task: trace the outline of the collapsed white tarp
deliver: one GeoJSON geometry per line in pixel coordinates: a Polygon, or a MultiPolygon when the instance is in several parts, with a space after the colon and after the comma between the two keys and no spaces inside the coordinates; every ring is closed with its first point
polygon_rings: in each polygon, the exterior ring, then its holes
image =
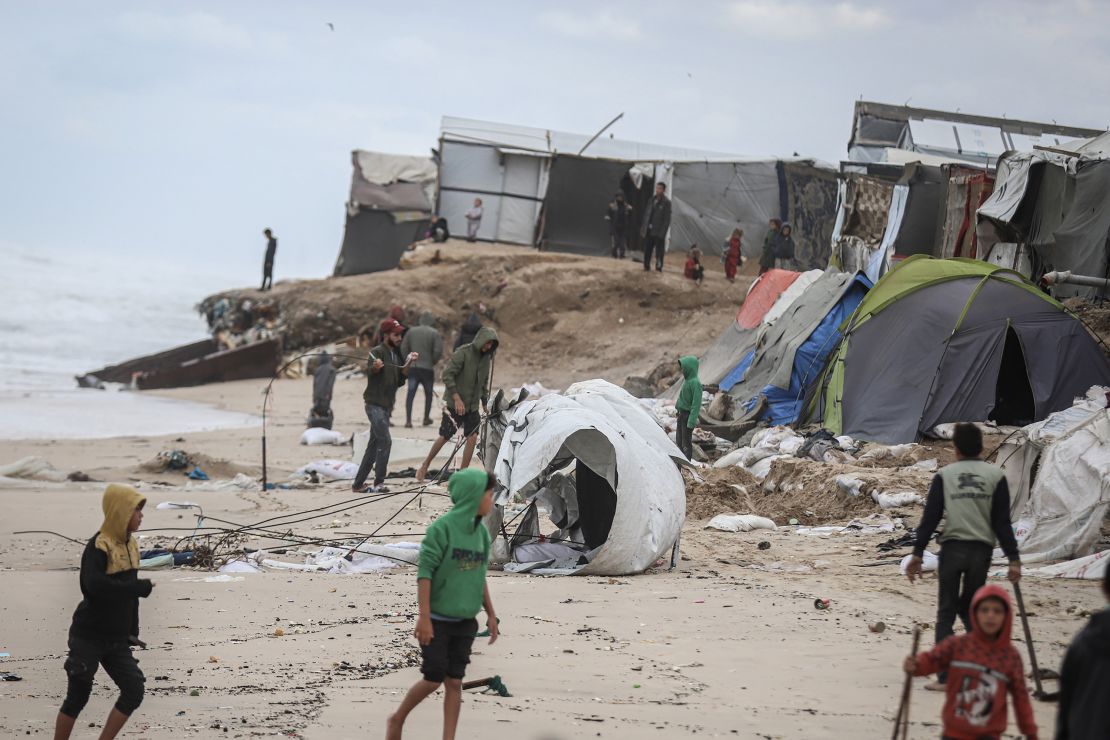
{"type": "Polygon", "coordinates": [[[1029,522],[1029,532],[1021,544],[1023,562],[1040,562],[1091,555],[1099,537],[1101,525],[1110,504],[1110,410],[1104,408],[1061,436],[1044,450],[1027,505],[1020,518],[1029,522]]]}
{"type": "MultiPolygon", "coordinates": [[[[604,542],[590,551],[588,563],[559,571],[611,575],[639,573],[670,552],[678,539],[685,513],[685,486],[672,458],[681,456],[657,426],[628,393],[603,381],[591,381],[570,387],[565,395],[550,395],[534,400],[527,400],[507,410],[491,429],[504,429],[493,466],[500,485],[496,500],[495,517],[514,498],[530,500],[542,492],[550,481],[566,481],[579,462],[607,485],[615,497],[615,506],[604,542]]],[[[576,490],[582,518],[588,517],[592,502],[584,498],[603,494],[576,490]]],[[[493,551],[507,551],[509,544],[498,531],[493,551]]],[[[604,523],[588,523],[604,529],[604,523]]]]}

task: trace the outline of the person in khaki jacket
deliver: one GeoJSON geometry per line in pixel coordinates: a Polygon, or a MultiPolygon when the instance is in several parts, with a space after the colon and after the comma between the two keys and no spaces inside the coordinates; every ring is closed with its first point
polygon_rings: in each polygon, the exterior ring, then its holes
{"type": "MultiPolygon", "coordinates": [[[[934,641],[939,644],[952,634],[957,615],[969,633],[972,626],[969,613],[972,596],[985,584],[996,539],[1009,561],[1009,580],[1016,583],[1022,574],[1019,553],[1010,518],[1010,496],[1006,479],[1001,469],[980,459],[983,446],[981,430],[973,424],[956,424],[953,440],[957,461],[938,471],[930,486],[923,516],[917,529],[913,555],[907,567],[907,576],[912,583],[921,574],[923,553],[944,515],[947,522],[938,539],[941,546],[938,569],[938,602],[934,641]]],[[[932,690],[945,690],[946,672],[937,674],[937,682],[926,687],[932,690]]]]}

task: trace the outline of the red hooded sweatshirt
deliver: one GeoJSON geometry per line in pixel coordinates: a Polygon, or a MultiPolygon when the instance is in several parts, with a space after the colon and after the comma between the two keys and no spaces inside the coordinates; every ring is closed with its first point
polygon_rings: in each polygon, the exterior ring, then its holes
{"type": "Polygon", "coordinates": [[[970,612],[972,632],[957,636],[950,636],[932,649],[917,656],[914,674],[921,677],[947,668],[947,695],[942,717],[944,736],[956,740],[981,740],[985,738],[999,738],[1007,727],[1007,690],[1012,695],[1018,724],[1023,734],[1030,740],[1037,740],[1037,729],[1029,696],[1024,679],[1024,670],[1021,656],[1011,640],[1013,609],[1007,592],[998,585],[985,585],[974,594],[970,612]],[[1007,613],[998,637],[992,640],[981,632],[976,614],[976,606],[987,597],[999,598],[1005,605],[1007,613]]]}

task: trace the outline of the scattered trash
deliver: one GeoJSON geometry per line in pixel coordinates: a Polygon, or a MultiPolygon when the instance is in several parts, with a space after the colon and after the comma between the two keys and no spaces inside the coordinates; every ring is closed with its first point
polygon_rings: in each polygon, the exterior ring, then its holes
{"type": "Polygon", "coordinates": [[[882,633],[885,631],[886,627],[885,623],[882,621],[878,621],[869,625],[869,630],[873,633],[882,633]]]}
{"type": "Polygon", "coordinates": [[[321,478],[328,481],[343,480],[354,480],[358,470],[358,465],[353,462],[329,459],[314,461],[294,471],[293,476],[298,477],[306,476],[311,473],[315,473],[321,478]]]}
{"type": "Polygon", "coordinates": [[[209,663],[218,663],[219,659],[215,656],[210,656],[207,661],[209,663]]]}
{"type": "Polygon", "coordinates": [[[10,464],[0,466],[0,478],[9,478],[27,480],[33,480],[53,482],[64,482],[67,476],[42,457],[30,456],[10,464]]]}
{"type": "Polygon", "coordinates": [[[771,548],[771,543],[767,541],[761,541],[758,545],[758,550],[767,550],[771,548]]]}
{"type": "Polygon", "coordinates": [[[66,476],[66,479],[71,482],[90,482],[93,480],[88,475],[81,471],[73,471],[66,476]]]}
{"type": "Polygon", "coordinates": [[[197,689],[193,689],[189,692],[189,696],[194,697],[199,697],[201,692],[197,689]]]}
{"type": "Polygon", "coordinates": [[[827,610],[830,608],[831,604],[830,600],[826,598],[817,598],[814,602],[814,608],[818,610],[827,610]]]}
{"type": "Polygon", "coordinates": [[[280,637],[284,636],[285,632],[282,628],[277,628],[273,633],[275,637],[280,637]]]}
{"type": "Polygon", "coordinates": [[[193,480],[200,480],[205,481],[209,480],[209,476],[198,466],[194,466],[192,470],[187,475],[187,477],[193,480]]]}
{"type": "Polygon", "coordinates": [[[22,680],[22,678],[16,674],[8,672],[0,672],[0,681],[4,681],[13,682],[22,680]]]}

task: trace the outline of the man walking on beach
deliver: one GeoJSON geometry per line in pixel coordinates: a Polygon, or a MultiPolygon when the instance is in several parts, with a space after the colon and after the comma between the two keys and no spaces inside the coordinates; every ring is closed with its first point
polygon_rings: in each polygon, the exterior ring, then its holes
{"type": "Polygon", "coordinates": [[[277,240],[270,229],[266,228],[263,233],[267,240],[267,245],[264,262],[264,274],[261,289],[259,290],[266,291],[272,288],[273,279],[272,276],[274,259],[276,254],[277,244],[277,240]]]}
{"type": "Polygon", "coordinates": [[[422,386],[424,390],[424,407],[423,426],[430,426],[432,422],[430,414],[433,396],[434,369],[443,352],[443,340],[441,334],[435,327],[435,317],[430,313],[424,312],[419,321],[419,325],[406,333],[402,342],[401,353],[406,356],[414,352],[419,356],[408,372],[408,386],[405,409],[406,413],[405,428],[412,428],[412,409],[418,388],[422,386]]]}
{"type": "Polygon", "coordinates": [[[397,390],[403,385],[411,363],[418,359],[414,353],[409,355],[402,364],[400,349],[404,327],[394,319],[386,319],[381,324],[382,343],[374,347],[368,355],[367,385],[364,395],[365,408],[370,424],[370,437],[352,487],[353,492],[389,492],[384,485],[392,443],[389,427],[389,417],[394,404],[397,390]],[[363,488],[372,467],[374,471],[374,483],[369,489],[363,488]]]}
{"type": "Polygon", "coordinates": [[[466,344],[455,350],[443,374],[445,389],[445,409],[438,436],[431,450],[417,472],[416,481],[421,483],[426,477],[429,466],[442,448],[461,427],[466,440],[460,470],[469,467],[477,440],[481,420],[479,412],[479,405],[485,412],[488,399],[493,356],[499,343],[496,331],[490,327],[482,327],[471,344],[466,344]]]}
{"type": "MultiPolygon", "coordinates": [[[[911,583],[921,574],[923,553],[942,517],[946,515],[946,526],[940,537],[938,600],[935,631],[936,645],[953,634],[954,621],[958,615],[968,633],[972,627],[969,611],[972,596],[986,582],[996,538],[1009,561],[1008,579],[1016,584],[1021,578],[1021,566],[1017,545],[1010,521],[1010,496],[1006,479],[1001,469],[979,459],[983,448],[981,431],[973,424],[956,424],[953,440],[957,461],[945,467],[935,475],[929,490],[924,513],[917,529],[913,553],[906,572],[911,583]]],[[[926,687],[932,690],[945,690],[946,673],[938,673],[937,682],[926,687]]]]}
{"type": "Polygon", "coordinates": [[[655,194],[645,215],[641,233],[643,238],[644,260],[644,271],[649,271],[651,267],[651,261],[653,250],[655,254],[655,268],[657,272],[662,272],[663,266],[666,235],[669,229],[671,218],[671,201],[665,196],[666,184],[661,182],[655,185],[655,194]]]}

